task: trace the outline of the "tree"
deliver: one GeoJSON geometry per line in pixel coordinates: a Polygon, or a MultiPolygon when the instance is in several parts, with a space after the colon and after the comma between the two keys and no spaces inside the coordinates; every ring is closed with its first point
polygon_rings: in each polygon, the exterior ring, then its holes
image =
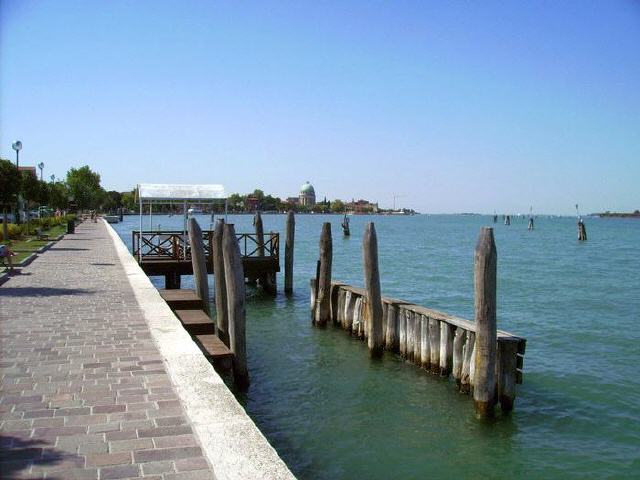
{"type": "Polygon", "coordinates": [[[62,210],[67,208],[68,204],[69,191],[65,183],[58,181],[50,184],[49,189],[49,193],[48,204],[50,207],[62,210]]]}
{"type": "Polygon", "coordinates": [[[344,202],[338,199],[335,199],[331,204],[331,210],[336,213],[343,213],[345,210],[345,206],[344,202]]]}
{"type": "Polygon", "coordinates": [[[130,211],[136,211],[136,199],[137,195],[136,192],[136,188],[130,192],[123,192],[121,196],[121,203],[124,208],[130,211]]]}
{"type": "Polygon", "coordinates": [[[100,175],[92,170],[86,165],[80,168],[71,168],[67,173],[67,178],[66,182],[68,186],[70,194],[74,199],[77,204],[79,209],[92,209],[98,206],[104,191],[100,185],[100,175]]]}
{"type": "Polygon", "coordinates": [[[16,167],[9,160],[0,159],[0,205],[2,206],[3,216],[3,239],[8,240],[8,218],[7,213],[16,203],[20,182],[20,177],[16,167]]]}
{"type": "Polygon", "coordinates": [[[115,191],[108,191],[105,196],[104,201],[103,207],[105,210],[114,211],[122,206],[122,193],[115,191]]]}
{"type": "Polygon", "coordinates": [[[228,206],[231,211],[243,211],[244,205],[245,197],[239,194],[235,193],[229,196],[228,201],[228,206]]]}

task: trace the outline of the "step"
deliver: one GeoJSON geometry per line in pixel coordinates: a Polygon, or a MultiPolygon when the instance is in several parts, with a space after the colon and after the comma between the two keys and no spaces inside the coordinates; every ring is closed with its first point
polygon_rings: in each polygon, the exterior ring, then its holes
{"type": "Polygon", "coordinates": [[[176,309],[174,312],[183,325],[186,331],[192,335],[198,335],[215,334],[215,325],[209,316],[202,310],[192,310],[176,309]]]}
{"type": "Polygon", "coordinates": [[[231,358],[233,355],[227,346],[214,334],[207,334],[203,335],[195,335],[194,337],[196,342],[200,347],[207,358],[215,360],[225,358],[231,358]]]}
{"type": "Polygon", "coordinates": [[[202,309],[203,303],[194,290],[184,289],[159,289],[158,291],[162,297],[172,310],[195,310],[202,309]]]}

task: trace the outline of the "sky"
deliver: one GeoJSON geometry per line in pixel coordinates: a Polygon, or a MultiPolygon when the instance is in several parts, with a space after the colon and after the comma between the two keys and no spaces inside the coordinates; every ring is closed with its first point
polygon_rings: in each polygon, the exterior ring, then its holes
{"type": "Polygon", "coordinates": [[[101,174],[104,188],[125,191],[140,183],[223,183],[228,192],[246,193],[258,188],[281,197],[296,196],[302,182],[311,181],[319,198],[368,199],[386,207],[405,207],[432,213],[475,212],[529,212],[569,214],[579,202],[581,212],[640,210],[640,2],[633,0],[587,1],[387,1],[285,2],[0,0],[0,156],[15,161],[11,141],[22,140],[21,166],[44,162],[44,176],[64,177],[69,168],[87,164],[101,174]]]}

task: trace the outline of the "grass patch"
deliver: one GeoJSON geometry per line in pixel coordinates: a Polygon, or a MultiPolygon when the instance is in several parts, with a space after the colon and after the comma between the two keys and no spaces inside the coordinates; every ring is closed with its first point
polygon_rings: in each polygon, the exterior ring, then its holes
{"type": "Polygon", "coordinates": [[[30,236],[20,240],[4,241],[0,242],[2,244],[10,246],[8,247],[17,255],[12,257],[12,259],[14,266],[26,259],[26,258],[37,250],[43,247],[60,235],[66,233],[66,226],[58,225],[51,228],[50,230],[43,232],[49,236],[49,240],[40,240],[34,236],[30,236]]]}

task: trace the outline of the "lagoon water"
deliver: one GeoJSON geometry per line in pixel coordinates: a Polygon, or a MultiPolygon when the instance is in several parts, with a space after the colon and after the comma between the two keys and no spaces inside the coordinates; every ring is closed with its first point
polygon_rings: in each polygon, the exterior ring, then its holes
{"type": "MultiPolygon", "coordinates": [[[[295,292],[290,298],[281,293],[284,281],[279,273],[277,299],[250,288],[247,309],[248,356],[251,385],[246,394],[238,394],[239,400],[294,473],[301,479],[537,478],[637,478],[640,467],[640,263],[640,220],[586,218],[588,242],[578,243],[575,218],[537,218],[535,231],[527,231],[527,220],[514,218],[509,228],[484,216],[351,216],[351,237],[343,239],[339,216],[301,215],[296,217],[295,292]],[[309,306],[309,280],[315,273],[320,230],[323,221],[333,223],[333,278],[358,286],[363,286],[361,242],[366,221],[375,221],[378,236],[382,293],[471,319],[473,314],[473,252],[480,226],[494,226],[498,256],[498,327],[527,338],[524,381],[518,388],[514,412],[487,425],[475,420],[471,398],[457,393],[454,384],[431,375],[388,352],[381,361],[370,361],[366,344],[335,328],[317,329],[311,326],[309,306]]],[[[284,215],[263,215],[265,230],[281,232],[281,268],[284,261],[284,215]]],[[[114,226],[130,247],[132,229],[138,229],[138,216],[131,216],[114,226]]],[[[238,233],[253,231],[251,215],[228,216],[238,233]]],[[[181,228],[182,217],[153,216],[154,228],[181,228]]],[[[203,229],[210,226],[209,216],[196,217],[203,229]]],[[[188,288],[190,279],[183,277],[183,288],[188,288]]],[[[153,280],[162,289],[163,278],[153,280]]]]}

